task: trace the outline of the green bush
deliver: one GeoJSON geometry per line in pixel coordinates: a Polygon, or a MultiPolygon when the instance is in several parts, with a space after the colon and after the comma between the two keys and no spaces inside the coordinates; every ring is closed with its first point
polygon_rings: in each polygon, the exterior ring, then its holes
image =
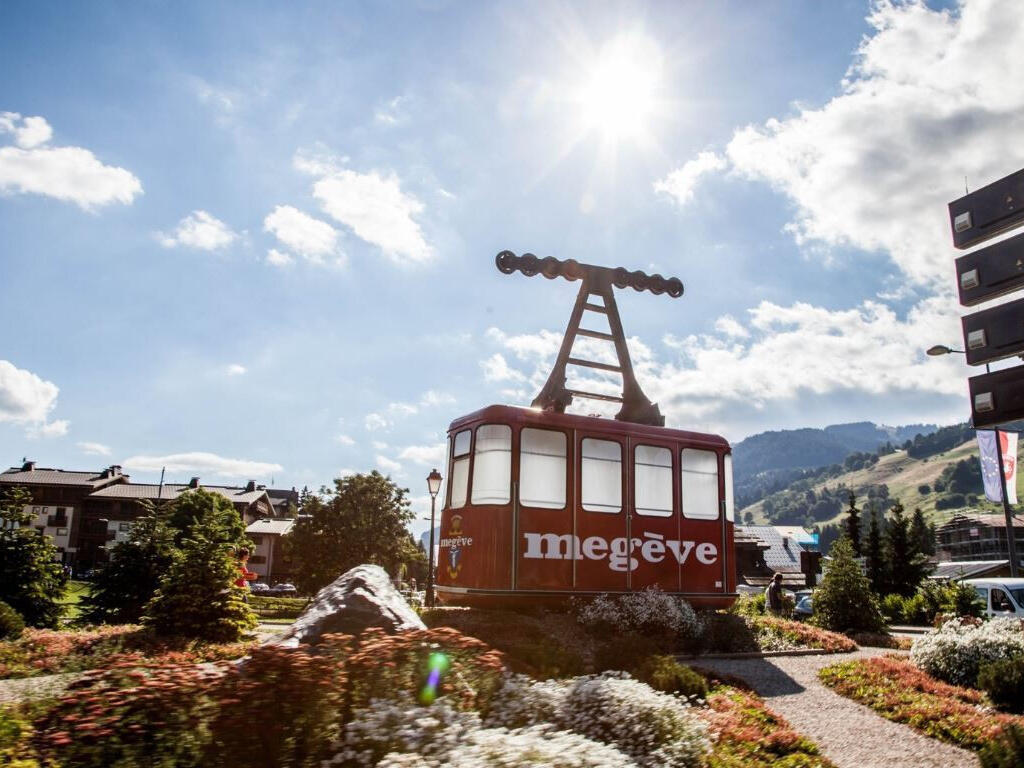
{"type": "Polygon", "coordinates": [[[823,628],[839,632],[854,630],[876,632],[881,630],[885,624],[879,609],[877,598],[871,589],[869,581],[855,558],[850,541],[845,536],[833,544],[830,554],[831,559],[820,587],[815,593],[813,622],[823,628]]]}
{"type": "Polygon", "coordinates": [[[997,661],[981,666],[978,676],[978,687],[986,692],[994,705],[1001,709],[1016,713],[1024,713],[1024,656],[1005,660],[997,661]]]}
{"type": "Polygon", "coordinates": [[[942,582],[931,580],[925,580],[913,595],[907,598],[896,594],[885,595],[881,602],[881,612],[889,624],[900,623],[923,625],[933,625],[939,615],[956,616],[980,616],[985,607],[973,588],[958,582],[942,582]]]}
{"type": "Polygon", "coordinates": [[[881,613],[888,624],[899,624],[905,622],[905,598],[897,594],[888,594],[881,599],[880,606],[881,613]]]}
{"type": "Polygon", "coordinates": [[[21,635],[25,626],[23,619],[18,613],[5,602],[0,601],[0,640],[17,640],[21,635]]]}
{"type": "Polygon", "coordinates": [[[706,697],[708,690],[707,682],[704,677],[688,667],[679,663],[674,657],[666,655],[651,655],[636,669],[636,676],[655,690],[668,693],[674,693],[689,697],[694,696],[702,699],[706,697]]]}
{"type": "Polygon", "coordinates": [[[979,754],[980,768],[1018,768],[1024,764],[1024,728],[1013,725],[1009,725],[1003,729],[999,736],[984,747],[979,754]]]}
{"type": "Polygon", "coordinates": [[[29,626],[55,628],[64,609],[61,601],[64,596],[67,577],[60,562],[60,556],[50,537],[40,536],[32,524],[34,516],[30,511],[33,497],[25,488],[13,487],[0,492],[0,599],[15,609],[29,626]]]}

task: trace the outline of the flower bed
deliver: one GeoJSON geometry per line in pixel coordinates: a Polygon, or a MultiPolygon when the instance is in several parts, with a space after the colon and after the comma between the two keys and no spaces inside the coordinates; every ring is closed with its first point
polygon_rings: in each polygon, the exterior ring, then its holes
{"type": "Polygon", "coordinates": [[[0,679],[29,677],[39,675],[79,671],[111,666],[124,662],[154,662],[163,664],[190,663],[234,659],[245,655],[255,642],[227,643],[209,643],[191,640],[159,637],[134,625],[96,627],[85,630],[50,630],[28,629],[15,641],[0,642],[0,679]]]}
{"type": "Polygon", "coordinates": [[[887,656],[841,663],[822,669],[819,674],[823,683],[842,695],[868,706],[887,719],[906,724],[931,737],[969,749],[979,749],[992,740],[1008,724],[1024,725],[1024,717],[997,714],[992,711],[984,694],[977,690],[951,685],[935,679],[906,659],[887,656]]]}
{"type": "Polygon", "coordinates": [[[823,650],[827,653],[845,653],[857,650],[857,644],[847,636],[803,623],[770,616],[758,616],[749,619],[755,630],[759,648],[763,651],[799,649],[803,648],[823,650]]]}
{"type": "Polygon", "coordinates": [[[911,658],[916,665],[934,677],[953,684],[975,686],[981,666],[986,663],[1024,656],[1024,620],[1004,618],[998,618],[983,622],[976,618],[951,619],[937,629],[915,640],[911,652],[911,658]]]}
{"type": "Polygon", "coordinates": [[[747,690],[719,684],[707,698],[707,708],[698,712],[708,724],[713,737],[712,749],[705,762],[706,768],[770,768],[784,765],[788,768],[834,768],[833,764],[821,755],[816,745],[793,730],[785,720],[768,709],[761,698],[747,690]]]}

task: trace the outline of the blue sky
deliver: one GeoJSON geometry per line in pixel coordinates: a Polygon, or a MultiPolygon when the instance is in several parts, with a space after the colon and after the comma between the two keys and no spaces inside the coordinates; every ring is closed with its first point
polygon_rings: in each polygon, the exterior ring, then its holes
{"type": "Polygon", "coordinates": [[[1022,24],[1011,0],[952,3],[464,3],[5,3],[0,10],[0,314],[0,452],[11,465],[27,455],[43,465],[82,468],[120,462],[138,480],[154,480],[165,465],[170,479],[319,486],[344,469],[388,471],[425,505],[423,478],[441,460],[444,432],[451,419],[492,402],[528,403],[545,378],[575,294],[574,284],[498,274],[492,258],[502,248],[677,275],[687,284],[683,299],[620,292],[620,308],[642,384],[674,426],[716,431],[735,441],[755,431],[868,419],[888,423],[960,420],[968,413],[962,361],[924,357],[927,345],[959,341],[945,202],[1023,165],[1022,24]]]}

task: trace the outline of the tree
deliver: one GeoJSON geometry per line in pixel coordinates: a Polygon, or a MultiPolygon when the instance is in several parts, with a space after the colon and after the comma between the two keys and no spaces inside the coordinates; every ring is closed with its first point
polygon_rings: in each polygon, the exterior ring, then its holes
{"type": "Polygon", "coordinates": [[[246,541],[244,524],[241,517],[230,501],[222,495],[199,488],[185,491],[167,505],[167,523],[174,531],[175,544],[180,546],[196,522],[211,515],[217,518],[219,531],[223,541],[234,545],[240,545],[246,541]]]}
{"type": "Polygon", "coordinates": [[[199,508],[199,515],[188,528],[179,548],[174,551],[170,567],[160,580],[159,587],[145,608],[143,623],[161,634],[198,638],[218,642],[236,641],[247,631],[258,625],[257,619],[245,601],[245,589],[234,585],[240,574],[232,537],[234,529],[217,504],[199,508]]]}
{"type": "Polygon", "coordinates": [[[849,493],[848,502],[847,517],[845,523],[845,531],[848,538],[855,557],[861,557],[860,526],[860,520],[859,511],[856,505],[856,497],[852,489],[849,493]]]}
{"type": "Polygon", "coordinates": [[[915,508],[910,525],[909,536],[918,552],[924,555],[935,555],[935,549],[934,534],[925,521],[924,515],[920,508],[915,508]]]}
{"type": "Polygon", "coordinates": [[[905,517],[903,504],[896,500],[891,509],[892,518],[887,524],[885,534],[885,556],[888,566],[889,577],[887,587],[888,592],[908,597],[914,593],[926,573],[925,558],[911,539],[909,531],[909,522],[905,517]]]}
{"type": "Polygon", "coordinates": [[[67,577],[61,564],[59,554],[51,539],[32,528],[33,514],[27,509],[32,503],[32,496],[25,488],[15,487],[0,493],[0,599],[21,615],[27,624],[38,627],[55,627],[63,609],[60,599],[64,596],[67,577]]]}
{"type": "Polygon", "coordinates": [[[175,551],[175,531],[166,523],[167,513],[156,514],[151,503],[143,501],[144,513],[134,524],[128,540],[117,544],[110,550],[110,559],[97,573],[90,593],[82,602],[83,612],[81,618],[82,623],[136,623],[141,619],[144,609],[172,564],[175,551]]]}
{"type": "Polygon", "coordinates": [[[301,592],[311,594],[335,580],[339,575],[360,564],[374,563],[394,574],[399,565],[408,560],[408,532],[405,526],[413,517],[406,495],[408,491],[399,487],[376,471],[369,474],[357,474],[335,480],[333,489],[323,488],[319,496],[310,494],[303,499],[299,521],[285,540],[294,566],[296,585],[301,592]]]}
{"type": "Polygon", "coordinates": [[[886,584],[886,564],[883,550],[881,529],[876,508],[872,506],[865,554],[867,575],[873,591],[877,594],[882,594],[886,584]]]}
{"type": "Polygon", "coordinates": [[[855,557],[852,545],[847,536],[842,536],[831,548],[829,561],[821,585],[814,595],[814,623],[829,630],[842,632],[853,631],[877,632],[885,628],[876,595],[872,592],[870,584],[855,557]]]}

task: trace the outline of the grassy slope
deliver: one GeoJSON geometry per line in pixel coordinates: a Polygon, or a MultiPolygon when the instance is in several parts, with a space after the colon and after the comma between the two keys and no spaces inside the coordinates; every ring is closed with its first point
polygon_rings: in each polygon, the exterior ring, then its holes
{"type": "MultiPolygon", "coordinates": [[[[916,507],[920,507],[928,518],[945,520],[951,514],[960,510],[935,511],[935,502],[938,497],[934,492],[924,496],[918,493],[918,485],[933,484],[947,466],[963,459],[972,458],[976,461],[978,456],[977,443],[973,439],[946,452],[920,460],[911,458],[902,450],[880,458],[875,466],[843,474],[812,486],[817,491],[827,486],[834,487],[840,483],[852,488],[861,496],[866,486],[885,484],[889,487],[890,499],[900,499],[909,513],[916,507]]],[[[761,501],[741,511],[741,515],[749,510],[753,513],[756,522],[765,523],[761,501]]],[[[1024,475],[1018,471],[1018,499],[1024,499],[1024,475]]],[[[1001,512],[1001,505],[984,503],[984,511],[1001,512]]],[[[839,520],[845,515],[844,511],[831,520],[821,521],[822,525],[839,520]]]]}

